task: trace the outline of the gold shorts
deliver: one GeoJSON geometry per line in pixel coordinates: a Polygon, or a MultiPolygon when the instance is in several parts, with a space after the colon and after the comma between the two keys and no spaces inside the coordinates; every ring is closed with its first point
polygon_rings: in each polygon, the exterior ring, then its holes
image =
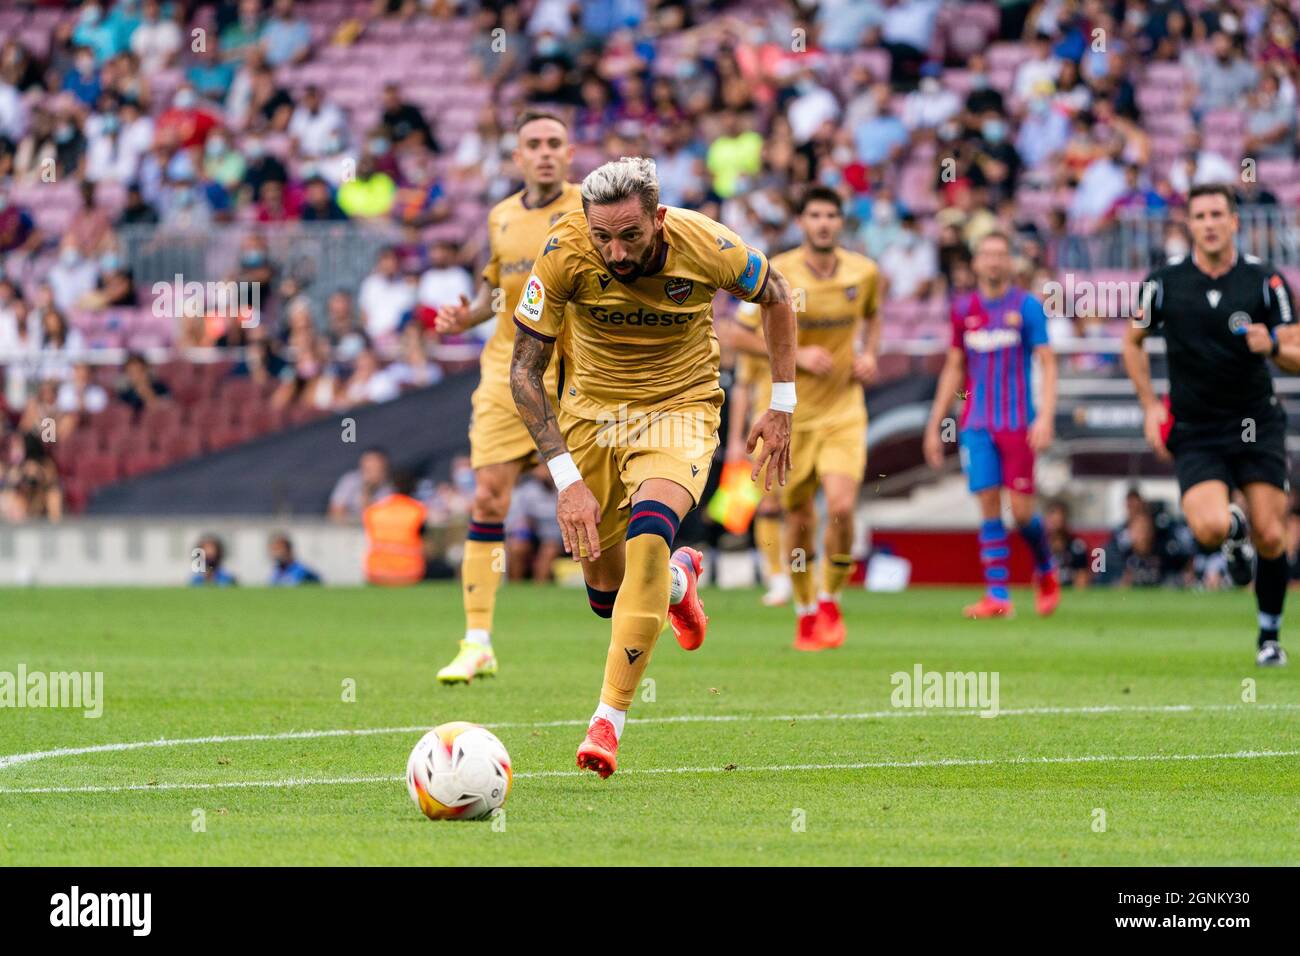
{"type": "Polygon", "coordinates": [[[579,473],[601,506],[600,539],[602,551],[624,539],[629,518],[631,497],[645,480],[653,478],[669,479],[687,489],[697,506],[709,477],[712,460],[718,444],[719,406],[710,402],[697,402],[656,410],[650,413],[600,421],[581,418],[561,409],[558,422],[579,473]]]}
{"type": "MultiPolygon", "coordinates": [[[[774,484],[773,491],[779,493],[782,506],[787,511],[797,509],[815,495],[820,478],[829,475],[842,475],[861,483],[863,479],[867,461],[866,424],[864,419],[853,419],[826,427],[796,429],[791,436],[791,462],[784,487],[774,484]]],[[[766,480],[765,470],[759,474],[759,488],[766,480]]]]}
{"type": "Polygon", "coordinates": [[[481,383],[471,396],[472,414],[469,429],[469,437],[471,452],[471,466],[475,469],[490,465],[506,463],[526,459],[531,463],[536,461],[536,446],[507,390],[503,397],[498,390],[487,390],[481,383]]]}

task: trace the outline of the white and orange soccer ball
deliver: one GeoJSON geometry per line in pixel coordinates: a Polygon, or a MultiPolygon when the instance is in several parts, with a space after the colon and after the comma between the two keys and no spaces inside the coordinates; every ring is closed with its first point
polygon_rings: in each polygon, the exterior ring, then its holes
{"type": "Polygon", "coordinates": [[[480,725],[459,721],[441,724],[425,734],[416,745],[408,760],[406,780],[411,798],[426,816],[432,819],[479,819],[504,805],[509,793],[512,777],[510,758],[504,746],[498,738],[480,725]]]}

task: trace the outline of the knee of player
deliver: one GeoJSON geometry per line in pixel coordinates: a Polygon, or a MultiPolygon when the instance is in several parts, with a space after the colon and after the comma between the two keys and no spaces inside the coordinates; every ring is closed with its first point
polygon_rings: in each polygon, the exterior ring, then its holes
{"type": "Polygon", "coordinates": [[[486,483],[479,483],[475,490],[473,502],[473,513],[475,518],[483,521],[504,522],[509,506],[509,493],[508,489],[494,487],[486,483]]]}
{"type": "Polygon", "coordinates": [[[1221,545],[1228,535],[1231,527],[1231,520],[1229,514],[1226,510],[1221,513],[1194,515],[1188,515],[1188,523],[1195,538],[1203,545],[1214,547],[1221,545]]]}
{"type": "Polygon", "coordinates": [[[827,518],[833,523],[851,527],[854,519],[854,507],[852,499],[827,500],[827,518]]]}
{"type": "Polygon", "coordinates": [[[1251,530],[1252,543],[1259,555],[1267,559],[1275,558],[1282,554],[1285,548],[1285,537],[1281,525],[1276,523],[1253,526],[1251,530]]]}

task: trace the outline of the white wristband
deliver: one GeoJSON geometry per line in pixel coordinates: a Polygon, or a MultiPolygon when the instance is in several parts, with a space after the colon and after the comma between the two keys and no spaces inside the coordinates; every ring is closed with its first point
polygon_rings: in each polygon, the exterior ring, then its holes
{"type": "Polygon", "coordinates": [[[772,382],[770,409],[792,414],[795,409],[797,402],[794,382],[772,382]]]}
{"type": "Polygon", "coordinates": [[[548,461],[547,464],[558,492],[562,491],[570,485],[583,479],[577,468],[570,453],[567,452],[548,461]]]}

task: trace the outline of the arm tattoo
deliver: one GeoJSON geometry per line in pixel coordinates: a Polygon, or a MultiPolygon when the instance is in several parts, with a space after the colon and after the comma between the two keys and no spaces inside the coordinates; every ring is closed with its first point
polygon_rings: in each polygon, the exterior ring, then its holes
{"type": "Polygon", "coordinates": [[[789,305],[792,300],[791,290],[785,277],[777,270],[769,266],[769,279],[761,295],[756,301],[761,305],[785,304],[789,305]]]}
{"type": "Polygon", "coordinates": [[[515,339],[510,374],[510,384],[513,397],[522,419],[534,441],[543,460],[547,461],[567,451],[553,408],[545,389],[544,378],[554,347],[553,343],[545,342],[527,333],[517,333],[515,339]]]}

